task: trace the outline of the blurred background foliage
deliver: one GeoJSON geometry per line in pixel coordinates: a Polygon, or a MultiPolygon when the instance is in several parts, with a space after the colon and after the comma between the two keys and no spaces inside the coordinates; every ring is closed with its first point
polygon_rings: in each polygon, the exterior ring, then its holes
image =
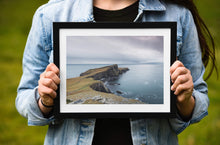
{"type": "MultiPolygon", "coordinates": [[[[19,83],[22,72],[22,56],[29,30],[30,30],[32,18],[34,13],[39,6],[47,2],[47,0],[0,0],[1,9],[0,10],[0,86],[1,90],[0,105],[0,116],[1,120],[0,127],[0,145],[38,145],[43,144],[45,134],[47,130],[47,126],[41,127],[33,127],[27,126],[27,120],[19,115],[15,107],[16,90],[19,83]]],[[[179,139],[180,145],[218,145],[220,141],[220,91],[220,81],[216,77],[216,73],[214,73],[211,78],[207,81],[209,88],[210,105],[209,110],[209,115],[203,119],[200,123],[192,125],[179,135],[179,139]]],[[[217,49],[217,61],[219,67],[220,61],[220,28],[219,30],[220,22],[220,0],[198,0],[196,4],[202,17],[203,17],[215,40],[217,49]]]]}

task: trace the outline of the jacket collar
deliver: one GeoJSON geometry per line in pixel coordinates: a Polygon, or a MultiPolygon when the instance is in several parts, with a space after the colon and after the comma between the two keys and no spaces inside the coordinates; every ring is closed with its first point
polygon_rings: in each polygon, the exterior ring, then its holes
{"type": "Polygon", "coordinates": [[[166,9],[166,7],[159,1],[161,0],[140,0],[139,4],[139,8],[145,11],[165,11],[166,9]]]}
{"type": "MultiPolygon", "coordinates": [[[[93,14],[93,0],[77,0],[73,2],[72,0],[68,0],[74,5],[75,4],[76,6],[74,7],[75,11],[77,11],[81,13],[76,15],[73,16],[73,20],[84,21],[94,21],[93,14]]],[[[161,0],[140,0],[139,5],[139,11],[165,11],[166,9],[164,5],[159,1],[161,0]]]]}

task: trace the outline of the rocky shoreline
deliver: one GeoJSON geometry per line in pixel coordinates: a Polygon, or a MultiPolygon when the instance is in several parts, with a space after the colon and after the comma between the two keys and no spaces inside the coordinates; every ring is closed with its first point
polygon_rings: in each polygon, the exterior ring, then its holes
{"type": "Polygon", "coordinates": [[[116,64],[112,65],[104,67],[93,69],[91,69],[85,72],[80,74],[80,76],[86,76],[86,78],[93,78],[95,80],[100,80],[100,82],[95,83],[90,86],[93,89],[97,91],[108,93],[112,93],[106,85],[105,87],[105,83],[110,81],[117,80],[119,76],[128,71],[130,69],[126,68],[118,68],[118,66],[119,65],[116,64]],[[104,68],[104,72],[103,70],[104,68]]]}
{"type": "MultiPolygon", "coordinates": [[[[137,100],[125,98],[119,95],[123,92],[117,91],[117,95],[112,93],[108,87],[105,84],[111,81],[118,79],[120,75],[130,70],[127,68],[119,68],[117,64],[107,66],[99,68],[91,69],[85,72],[81,73],[79,77],[73,78],[71,79],[67,79],[67,103],[70,104],[140,104],[144,103],[138,100],[137,100]]],[[[121,85],[119,84],[111,84],[114,85],[121,85]]]]}

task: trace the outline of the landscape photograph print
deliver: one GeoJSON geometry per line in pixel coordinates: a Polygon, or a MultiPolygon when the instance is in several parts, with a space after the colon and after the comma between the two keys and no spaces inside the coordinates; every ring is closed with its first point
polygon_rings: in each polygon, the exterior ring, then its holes
{"type": "Polygon", "coordinates": [[[164,102],[163,92],[164,88],[163,79],[164,70],[163,66],[164,54],[164,36],[67,36],[66,39],[66,104],[120,104],[163,104],[164,102]]]}

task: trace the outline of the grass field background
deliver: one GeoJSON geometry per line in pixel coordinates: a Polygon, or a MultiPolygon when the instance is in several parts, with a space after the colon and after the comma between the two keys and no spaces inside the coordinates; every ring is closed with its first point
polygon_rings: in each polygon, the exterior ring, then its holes
{"type": "MultiPolygon", "coordinates": [[[[1,90],[0,103],[0,117],[1,121],[0,126],[0,145],[38,145],[43,144],[44,137],[48,126],[40,127],[31,127],[27,126],[27,120],[20,116],[17,112],[15,106],[16,91],[22,72],[22,59],[23,51],[29,30],[30,30],[32,18],[35,11],[39,6],[47,2],[46,0],[0,0],[1,9],[0,10],[0,86],[1,90]]],[[[179,135],[179,139],[180,145],[218,145],[220,141],[220,81],[216,79],[215,73],[208,81],[210,102],[209,115],[203,119],[200,123],[192,125],[179,135]]],[[[220,12],[219,8],[220,4],[220,0],[201,0],[196,2],[200,13],[201,14],[214,37],[217,47],[217,56],[218,66],[220,63],[220,28],[219,30],[220,22],[220,12]]]]}

